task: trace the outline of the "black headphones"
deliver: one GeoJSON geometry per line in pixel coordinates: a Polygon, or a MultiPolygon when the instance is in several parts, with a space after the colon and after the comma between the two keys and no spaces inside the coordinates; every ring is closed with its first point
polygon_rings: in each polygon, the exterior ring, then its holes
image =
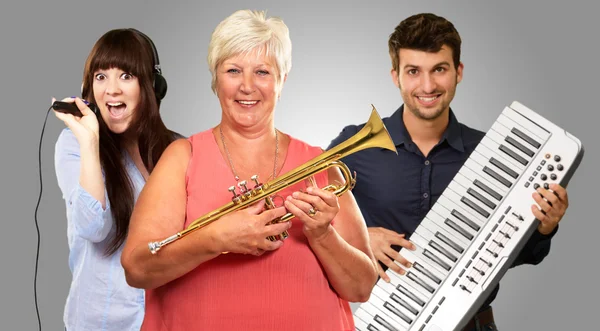
{"type": "Polygon", "coordinates": [[[153,86],[158,103],[164,98],[167,92],[167,84],[166,79],[162,76],[162,72],[157,50],[152,40],[145,34],[138,30],[133,28],[129,28],[129,30],[134,32],[141,36],[151,45],[153,56],[153,86]]]}

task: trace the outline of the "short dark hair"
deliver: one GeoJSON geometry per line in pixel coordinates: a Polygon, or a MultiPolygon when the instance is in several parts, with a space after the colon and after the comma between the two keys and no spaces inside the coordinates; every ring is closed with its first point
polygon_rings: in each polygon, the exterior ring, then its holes
{"type": "Polygon", "coordinates": [[[460,36],[454,25],[445,18],[429,13],[421,13],[409,17],[404,20],[398,25],[390,36],[388,43],[390,56],[392,61],[392,66],[395,71],[399,71],[399,50],[403,48],[431,52],[438,52],[445,45],[451,48],[453,53],[453,61],[456,69],[460,63],[461,41],[460,36]]]}

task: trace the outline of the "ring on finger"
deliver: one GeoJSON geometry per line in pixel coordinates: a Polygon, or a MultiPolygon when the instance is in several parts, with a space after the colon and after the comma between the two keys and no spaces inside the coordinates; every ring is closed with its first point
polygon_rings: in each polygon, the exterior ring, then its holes
{"type": "Polygon", "coordinates": [[[311,208],[308,210],[307,214],[312,217],[316,214],[318,210],[313,206],[311,204],[311,208]]]}

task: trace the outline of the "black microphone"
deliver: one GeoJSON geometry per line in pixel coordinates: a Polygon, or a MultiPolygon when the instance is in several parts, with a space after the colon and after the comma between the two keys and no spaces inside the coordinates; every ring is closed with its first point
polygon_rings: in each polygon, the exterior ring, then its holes
{"type": "MultiPolygon", "coordinates": [[[[56,101],[52,104],[51,108],[55,110],[56,111],[63,113],[71,114],[75,116],[82,117],[83,115],[75,103],[64,102],[60,101],[56,101]]],[[[98,114],[98,110],[97,106],[93,103],[91,103],[87,106],[96,114],[98,114]]]]}

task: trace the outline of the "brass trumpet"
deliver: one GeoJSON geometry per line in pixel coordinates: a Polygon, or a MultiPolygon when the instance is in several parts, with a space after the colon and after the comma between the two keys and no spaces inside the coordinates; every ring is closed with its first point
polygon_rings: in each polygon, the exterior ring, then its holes
{"type": "MultiPolygon", "coordinates": [[[[232,201],[215,210],[208,213],[195,220],[185,229],[159,242],[150,242],[148,246],[151,253],[155,254],[163,247],[179,239],[196,230],[200,229],[217,220],[227,214],[249,206],[261,199],[265,199],[265,207],[272,210],[275,206],[271,197],[285,188],[304,180],[321,171],[333,166],[338,167],[345,179],[345,183],[341,186],[329,185],[324,188],[339,196],[355,186],[356,175],[353,176],[347,166],[339,159],[364,149],[377,147],[384,148],[397,153],[395,146],[385,126],[373,105],[369,120],[360,131],[340,144],[290,171],[264,184],[260,184],[256,175],[251,178],[256,185],[251,189],[247,188],[245,181],[240,182],[240,194],[236,193],[233,186],[228,189],[233,193],[232,201]]],[[[294,217],[292,213],[288,213],[270,223],[284,222],[294,217]]],[[[288,236],[286,231],[278,236],[279,238],[269,237],[270,240],[284,239],[288,236]]]]}

